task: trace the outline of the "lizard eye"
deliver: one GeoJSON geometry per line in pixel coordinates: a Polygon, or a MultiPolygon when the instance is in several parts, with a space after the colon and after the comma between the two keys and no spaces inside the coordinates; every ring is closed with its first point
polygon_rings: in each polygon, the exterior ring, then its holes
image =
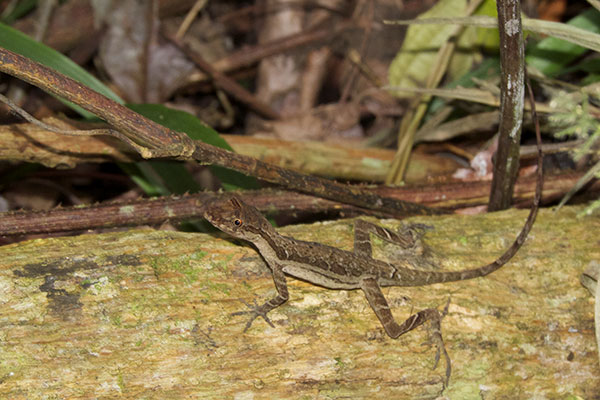
{"type": "Polygon", "coordinates": [[[242,220],[240,219],[236,219],[233,221],[234,225],[238,226],[238,227],[242,225],[242,220]]]}

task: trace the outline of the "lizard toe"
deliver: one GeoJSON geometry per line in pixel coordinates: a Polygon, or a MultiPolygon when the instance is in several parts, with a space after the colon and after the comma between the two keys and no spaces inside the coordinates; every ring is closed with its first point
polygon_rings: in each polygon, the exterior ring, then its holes
{"type": "Polygon", "coordinates": [[[272,327],[275,327],[268,317],[267,314],[268,311],[264,310],[263,306],[258,306],[255,299],[253,302],[255,304],[248,304],[246,301],[242,300],[240,301],[250,309],[246,311],[240,311],[229,314],[232,316],[247,315],[251,315],[245,327],[244,332],[245,332],[249,329],[256,318],[261,317],[272,327]]]}

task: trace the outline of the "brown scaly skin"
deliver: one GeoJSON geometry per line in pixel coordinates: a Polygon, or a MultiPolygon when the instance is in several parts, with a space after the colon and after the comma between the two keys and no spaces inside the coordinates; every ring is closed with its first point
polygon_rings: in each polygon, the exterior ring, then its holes
{"type": "Polygon", "coordinates": [[[204,216],[213,225],[231,236],[251,242],[256,247],[271,269],[278,295],[259,306],[249,306],[251,310],[237,313],[251,315],[245,329],[250,327],[255,318],[261,316],[271,325],[266,313],[286,302],[289,298],[285,274],[324,287],[334,289],[362,289],[370,305],[390,337],[395,338],[429,321],[432,338],[437,347],[436,364],[443,353],[446,363],[446,376],[444,387],[448,382],[451,371],[451,363],[443,342],[440,323],[448,308],[448,303],[442,313],[435,309],[426,309],[412,315],[401,324],[397,323],[380,288],[386,286],[419,286],[477,278],[490,274],[505,265],[517,252],[523,244],[535,221],[541,198],[543,181],[541,140],[537,131],[538,141],[538,177],[533,205],[524,226],[512,245],[492,263],[477,268],[446,272],[415,270],[407,260],[388,263],[372,258],[370,238],[371,232],[387,241],[404,246],[411,241],[394,232],[362,220],[356,220],[354,234],[354,252],[347,251],[314,242],[303,241],[280,235],[257,209],[244,203],[234,195],[224,200],[217,200],[207,206],[204,216]]]}

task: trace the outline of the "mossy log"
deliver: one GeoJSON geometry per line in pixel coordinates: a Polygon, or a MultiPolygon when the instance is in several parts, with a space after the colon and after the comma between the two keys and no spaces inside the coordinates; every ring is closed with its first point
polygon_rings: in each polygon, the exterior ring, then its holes
{"type": "MultiPolygon", "coordinates": [[[[289,278],[291,300],[270,314],[275,328],[258,319],[245,334],[246,317],[230,315],[245,308],[241,300],[259,302],[275,292],[267,267],[253,248],[222,236],[141,229],[127,231],[33,240],[0,248],[0,399],[69,398],[158,398],[272,399],[277,398],[430,398],[440,394],[444,373],[443,364],[433,371],[435,349],[427,344],[427,331],[420,328],[394,340],[387,337],[360,291],[332,291],[289,278]]],[[[449,387],[444,393],[450,398],[595,398],[600,392],[600,372],[594,339],[593,300],[579,282],[579,275],[591,261],[600,259],[600,217],[575,218],[578,208],[566,208],[557,213],[543,209],[524,247],[508,265],[486,278],[414,288],[389,288],[383,289],[399,322],[413,310],[443,306],[451,296],[450,309],[441,326],[454,368],[449,387]]],[[[526,211],[509,211],[478,216],[421,217],[411,220],[433,227],[424,234],[425,251],[446,270],[474,267],[489,262],[510,245],[526,217],[526,211]]],[[[349,249],[352,242],[352,224],[349,220],[283,228],[285,234],[349,249]]],[[[392,248],[376,241],[377,257],[392,253],[392,248]]],[[[380,223],[391,228],[400,227],[400,222],[387,220],[380,223]]]]}

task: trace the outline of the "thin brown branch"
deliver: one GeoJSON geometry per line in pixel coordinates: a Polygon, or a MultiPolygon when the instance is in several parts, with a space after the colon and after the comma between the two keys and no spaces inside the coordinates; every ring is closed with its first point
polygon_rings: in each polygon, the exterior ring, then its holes
{"type": "MultiPolygon", "coordinates": [[[[300,142],[261,137],[238,135],[221,135],[237,153],[256,158],[266,162],[308,174],[345,180],[373,182],[382,182],[394,155],[394,150],[375,148],[356,148],[328,143],[305,141],[300,142]]],[[[51,132],[29,123],[0,125],[0,159],[13,162],[34,162],[50,167],[74,168],[79,163],[117,161],[132,162],[141,160],[140,155],[116,138],[104,136],[85,137],[67,136],[51,132]]],[[[426,152],[417,151],[412,154],[406,178],[406,183],[413,184],[450,175],[460,165],[452,159],[435,155],[441,151],[450,151],[467,159],[473,155],[445,145],[428,145],[426,152]]],[[[97,129],[105,124],[84,124],[70,120],[48,118],[43,121],[62,130],[79,129],[97,129]]],[[[575,140],[567,142],[552,144],[548,143],[543,146],[544,154],[568,152],[582,142],[575,140]]],[[[521,163],[535,155],[536,151],[535,146],[521,146],[520,151],[521,163]]]]}
{"type": "Polygon", "coordinates": [[[167,38],[185,53],[188,58],[192,61],[214,81],[215,86],[223,90],[262,116],[271,119],[280,119],[279,113],[266,103],[257,98],[251,93],[232,79],[217,70],[209,63],[196,51],[189,46],[185,44],[174,36],[164,33],[167,38]]]}
{"type": "MultiPolygon", "coordinates": [[[[191,195],[164,197],[151,199],[140,199],[123,202],[110,202],[88,206],[60,207],[47,211],[21,211],[0,213],[0,236],[76,231],[91,229],[160,224],[169,221],[175,222],[189,219],[202,218],[205,204],[221,195],[212,193],[200,193],[191,195]]],[[[339,215],[350,216],[368,213],[380,217],[390,217],[384,213],[371,213],[366,210],[332,201],[292,192],[265,190],[259,191],[247,191],[240,194],[244,201],[267,213],[276,209],[280,213],[292,213],[299,215],[304,213],[333,212],[339,215]]]]}
{"type": "MultiPolygon", "coordinates": [[[[143,160],[138,153],[116,138],[108,136],[80,136],[64,135],[48,131],[30,123],[18,123],[20,124],[4,125],[0,126],[0,159],[9,162],[27,162],[38,163],[48,167],[74,168],[77,164],[87,162],[131,162],[143,160]]],[[[89,123],[81,127],[74,125],[74,121],[65,121],[54,118],[48,118],[43,121],[49,125],[66,130],[89,128],[89,123]]],[[[94,128],[98,125],[94,124],[94,128]]]]}
{"type": "Polygon", "coordinates": [[[21,79],[50,93],[59,96],[76,104],[100,117],[127,136],[132,141],[140,145],[147,147],[150,151],[155,150],[166,156],[189,156],[189,150],[193,148],[192,141],[185,135],[171,130],[140,115],[68,77],[29,59],[0,47],[0,71],[21,79]]]}
{"type": "Polygon", "coordinates": [[[345,20],[332,26],[291,35],[269,42],[250,47],[246,47],[223,58],[213,63],[212,67],[217,71],[224,73],[233,71],[253,65],[265,58],[297,47],[332,38],[351,28],[355,28],[358,24],[354,21],[349,20],[345,20]]]}
{"type": "MultiPolygon", "coordinates": [[[[188,219],[202,218],[205,203],[218,195],[205,193],[191,195],[106,203],[82,207],[61,207],[46,211],[23,211],[0,213],[0,236],[75,231],[91,229],[160,224],[166,221],[180,221],[188,219]]],[[[380,186],[372,189],[378,195],[399,198],[410,201],[419,201],[430,206],[439,206],[456,209],[487,205],[490,182],[481,182],[449,183],[440,185],[423,187],[390,187],[380,186]]],[[[322,213],[333,213],[347,217],[367,214],[380,217],[389,217],[389,214],[367,210],[320,198],[286,191],[261,190],[259,191],[247,191],[240,194],[244,201],[267,213],[278,210],[278,214],[292,214],[296,215],[322,213]]],[[[561,198],[581,176],[581,172],[550,177],[545,183],[543,196],[545,203],[561,198]]],[[[520,207],[529,207],[534,194],[536,182],[535,176],[519,178],[515,186],[515,200],[520,207]]],[[[600,191],[600,181],[588,186],[588,193],[600,191]]]]}
{"type": "Polygon", "coordinates": [[[24,80],[49,92],[65,98],[104,119],[132,141],[146,147],[139,153],[145,158],[163,156],[168,156],[180,159],[193,159],[203,164],[214,164],[237,171],[250,176],[294,190],[345,203],[374,210],[378,210],[397,216],[405,216],[409,214],[444,214],[445,210],[433,210],[421,205],[375,195],[362,187],[347,185],[321,178],[306,175],[265,163],[250,157],[240,155],[205,143],[192,141],[186,134],[173,131],[146,118],[65,76],[42,65],[0,47],[0,70],[24,80]]]}
{"type": "MultiPolygon", "coordinates": [[[[360,12],[364,12],[367,14],[365,18],[368,22],[363,29],[363,33],[359,49],[355,53],[358,57],[359,60],[365,58],[366,51],[370,40],[373,28],[374,6],[374,0],[370,0],[362,5],[364,9],[357,10],[360,12]]],[[[357,62],[352,62],[349,74],[341,93],[340,100],[341,104],[347,102],[351,92],[351,89],[354,87],[359,69],[357,62]]],[[[382,84],[378,84],[377,87],[383,86],[382,84]]]]}
{"type": "Polygon", "coordinates": [[[47,124],[35,118],[8,98],[1,94],[0,95],[0,102],[7,104],[10,108],[27,121],[44,129],[57,134],[71,136],[113,136],[127,143],[131,146],[138,150],[143,150],[143,149],[120,132],[113,129],[101,128],[103,129],[92,129],[80,130],[76,129],[70,130],[62,129],[52,125],[47,124]]]}
{"type": "Polygon", "coordinates": [[[490,196],[489,210],[494,211],[508,208],[512,201],[512,196],[519,165],[519,149],[523,117],[524,91],[524,50],[521,17],[521,8],[519,0],[498,0],[497,4],[498,14],[498,24],[500,36],[501,84],[501,97],[498,145],[494,167],[492,185],[490,196]]]}

